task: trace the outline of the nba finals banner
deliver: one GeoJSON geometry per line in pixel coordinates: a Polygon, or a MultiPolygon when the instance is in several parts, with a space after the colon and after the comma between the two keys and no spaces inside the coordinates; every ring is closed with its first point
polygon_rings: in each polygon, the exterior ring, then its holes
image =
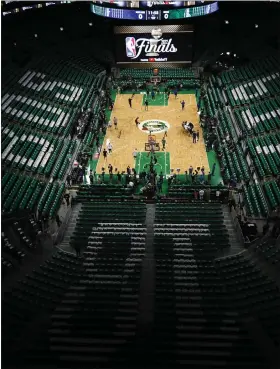
{"type": "Polygon", "coordinates": [[[190,63],[192,58],[192,37],[193,33],[191,29],[182,25],[172,26],[160,25],[162,26],[125,26],[115,27],[116,47],[116,60],[118,64],[143,63],[190,63]]]}

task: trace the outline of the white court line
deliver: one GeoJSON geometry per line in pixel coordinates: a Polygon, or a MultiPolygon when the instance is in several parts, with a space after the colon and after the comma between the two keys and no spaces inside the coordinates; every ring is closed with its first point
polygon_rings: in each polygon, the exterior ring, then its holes
{"type": "Polygon", "coordinates": [[[162,167],[161,164],[157,163],[156,162],[155,166],[158,165],[161,167],[161,171],[162,171],[162,167]]]}
{"type": "Polygon", "coordinates": [[[139,167],[138,170],[139,171],[138,174],[140,173],[140,167],[141,169],[140,163],[141,165],[141,160],[142,152],[140,152],[140,154],[138,166],[139,167]]]}
{"type": "Polygon", "coordinates": [[[113,148],[112,155],[116,152],[125,148],[129,146],[128,145],[124,145],[124,146],[118,148],[114,150],[113,148]]]}

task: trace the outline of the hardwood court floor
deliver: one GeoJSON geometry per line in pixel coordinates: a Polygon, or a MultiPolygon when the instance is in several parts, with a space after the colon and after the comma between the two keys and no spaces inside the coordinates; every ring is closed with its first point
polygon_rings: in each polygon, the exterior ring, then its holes
{"type": "MultiPolygon", "coordinates": [[[[171,94],[166,106],[149,106],[149,110],[145,112],[145,108],[142,104],[143,94],[135,94],[132,103],[132,108],[129,108],[128,99],[131,95],[121,94],[116,96],[116,98],[113,111],[111,115],[111,120],[116,116],[118,120],[118,129],[116,130],[113,126],[107,130],[102,149],[102,152],[108,138],[113,146],[112,154],[109,154],[105,162],[101,151],[96,170],[97,173],[101,173],[103,165],[107,169],[109,164],[121,171],[126,169],[128,165],[133,169],[135,162],[132,154],[135,148],[140,152],[144,152],[145,143],[148,142],[148,134],[140,130],[135,124],[136,117],[139,117],[140,122],[151,119],[155,119],[167,121],[170,127],[167,133],[166,144],[166,151],[170,153],[170,169],[175,169],[180,168],[182,174],[192,165],[194,168],[204,166],[207,174],[209,170],[209,166],[201,129],[199,125],[198,120],[196,101],[194,94],[180,94],[177,99],[171,94]],[[182,129],[181,123],[186,120],[191,121],[194,125],[194,129],[199,131],[200,135],[199,142],[195,144],[192,143],[192,138],[182,129]],[[182,111],[180,102],[183,98],[186,103],[184,112],[182,111]]],[[[162,148],[161,141],[163,137],[163,133],[157,133],[156,138],[162,148]]]]}

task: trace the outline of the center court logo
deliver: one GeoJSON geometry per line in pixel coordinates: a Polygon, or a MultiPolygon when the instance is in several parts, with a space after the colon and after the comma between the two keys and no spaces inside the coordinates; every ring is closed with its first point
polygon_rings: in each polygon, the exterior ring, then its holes
{"type": "Polygon", "coordinates": [[[169,123],[165,121],[161,120],[148,120],[141,122],[138,126],[138,128],[143,132],[148,134],[153,133],[151,134],[163,133],[167,131],[170,127],[169,123]]]}

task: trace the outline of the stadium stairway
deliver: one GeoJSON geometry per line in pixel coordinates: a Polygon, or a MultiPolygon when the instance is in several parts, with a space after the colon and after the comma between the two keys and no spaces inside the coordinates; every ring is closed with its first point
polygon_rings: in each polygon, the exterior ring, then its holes
{"type": "MultiPolygon", "coordinates": [[[[154,318],[154,304],[155,282],[155,271],[154,248],[154,227],[155,213],[156,209],[155,204],[147,204],[146,220],[147,234],[146,240],[145,255],[142,266],[142,271],[140,283],[139,304],[139,312],[137,322],[138,329],[137,333],[139,338],[138,339],[138,345],[145,347],[148,337],[152,337],[152,329],[154,318]]],[[[151,347],[150,345],[147,347],[151,347]]]]}
{"type": "Polygon", "coordinates": [[[224,249],[228,250],[234,240],[229,234],[232,230],[230,217],[221,203],[183,203],[172,200],[150,204],[126,199],[123,201],[101,199],[83,202],[80,209],[75,207],[68,235],[71,244],[81,244],[85,247],[82,259],[61,251],[31,275],[7,298],[5,309],[13,308],[12,312],[19,316],[21,323],[29,310],[30,326],[36,335],[20,350],[20,340],[15,339],[12,334],[5,347],[10,354],[12,348],[9,344],[16,344],[21,355],[36,368],[43,362],[61,368],[77,369],[84,368],[159,368],[164,369],[189,367],[199,369],[237,369],[242,368],[266,369],[270,368],[245,327],[233,305],[232,296],[226,294],[224,281],[215,265],[216,254],[224,249]],[[37,301],[42,304],[42,313],[49,312],[49,317],[45,317],[44,330],[36,329],[36,321],[32,321],[32,311],[37,312],[37,301]],[[20,305],[12,305],[17,299],[21,301],[20,305]],[[35,294],[37,300],[30,299],[35,294]]]}
{"type": "Polygon", "coordinates": [[[222,209],[223,213],[224,223],[227,229],[229,237],[229,240],[230,248],[223,252],[224,256],[229,255],[235,254],[243,250],[242,246],[238,238],[234,225],[232,216],[227,205],[222,205],[222,209]]]}
{"type": "Polygon", "coordinates": [[[75,229],[78,216],[82,206],[82,204],[80,203],[73,205],[72,211],[67,227],[66,231],[64,235],[63,241],[60,243],[59,248],[67,252],[71,251],[72,253],[73,251],[70,247],[69,242],[73,233],[75,229]]]}

